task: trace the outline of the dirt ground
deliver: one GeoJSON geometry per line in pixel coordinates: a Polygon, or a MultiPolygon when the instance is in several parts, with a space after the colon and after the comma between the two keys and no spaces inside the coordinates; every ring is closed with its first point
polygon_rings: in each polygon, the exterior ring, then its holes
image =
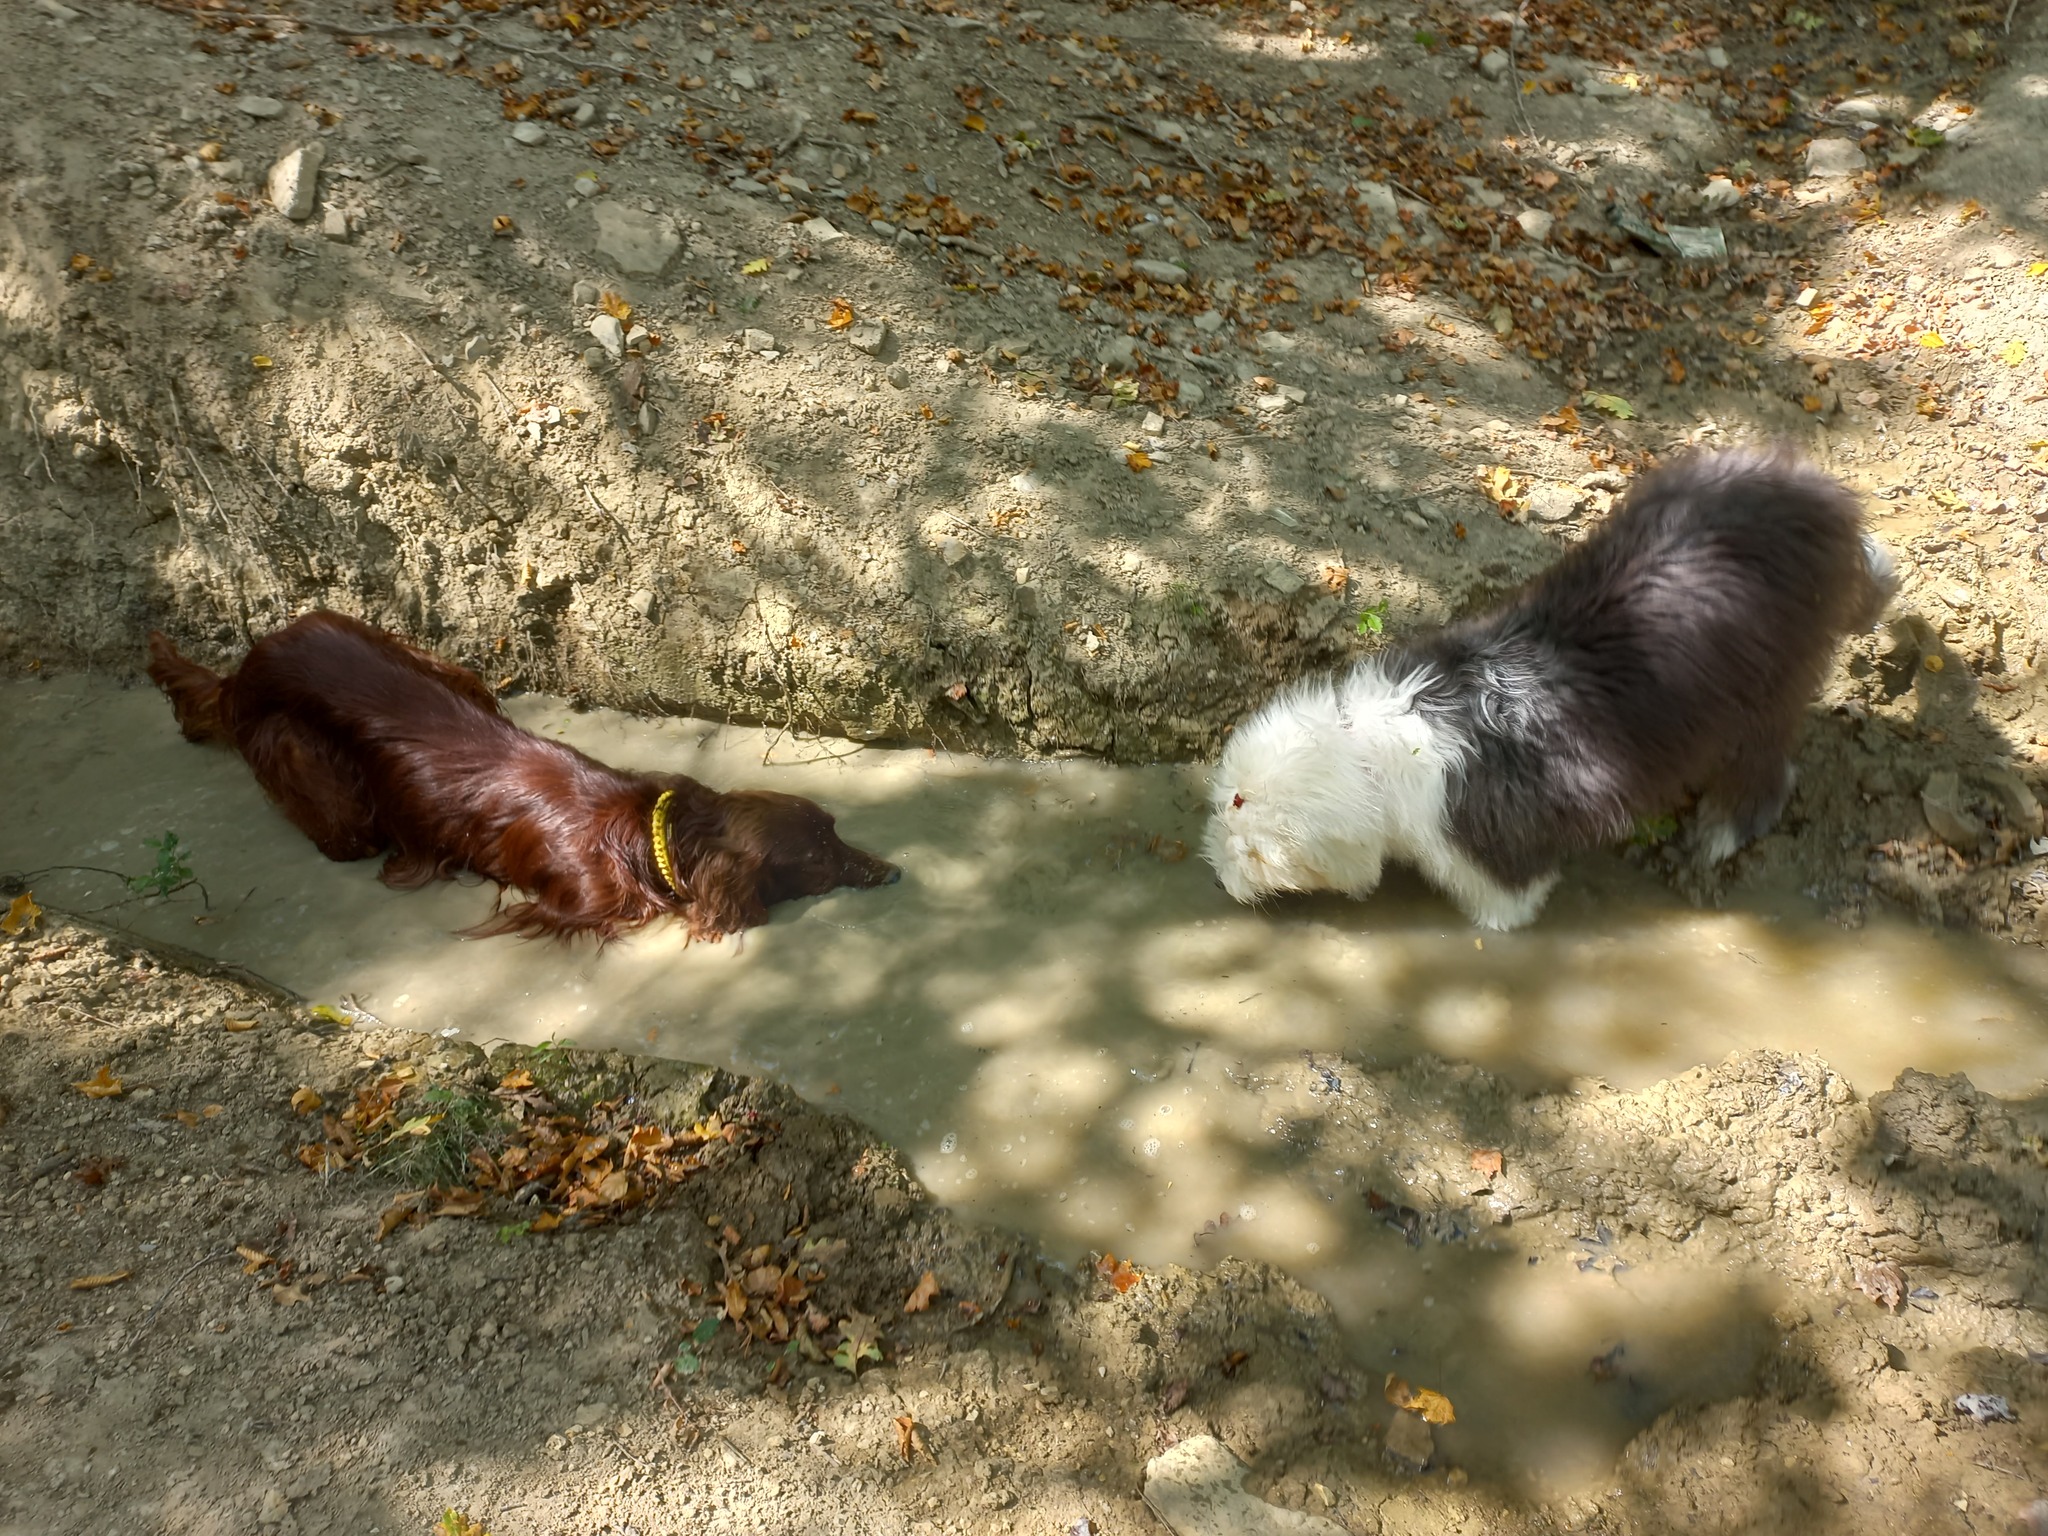
{"type": "Polygon", "coordinates": [[[1272,683],[1486,599],[1581,534],[1640,465],[1688,444],[1789,435],[1866,492],[1908,580],[1892,629],[1857,646],[1804,755],[1801,799],[1755,866],[1791,865],[1849,921],[1876,890],[1933,918],[2031,938],[2044,886],[2026,845],[2040,830],[2048,420],[2040,18],[2031,7],[1745,8],[1663,3],[1629,18],[1560,0],[1511,13],[1428,4],[706,6],[625,0],[310,5],[285,18],[230,0],[79,11],[52,0],[17,16],[0,143],[0,456],[8,461],[0,652],[132,671],[149,624],[223,659],[303,607],[333,604],[418,635],[499,680],[625,706],[787,722],[833,734],[1141,760],[1202,754],[1272,683]],[[1718,238],[1705,260],[1676,259],[1664,224],[1718,238]]]}
{"type": "MultiPolygon", "coordinates": [[[[1202,755],[1274,683],[1487,599],[1584,534],[1639,468],[1684,446],[1788,435],[1864,492],[1905,584],[1885,630],[1851,643],[1812,721],[1787,822],[1702,900],[1790,871],[1846,922],[1878,900],[2024,943],[2048,926],[2048,569],[2048,14],[2039,6],[1414,5],[568,4],[70,4],[31,0],[8,14],[0,149],[0,662],[134,672],[150,625],[217,660],[316,603],[396,626],[512,687],[854,736],[1137,761],[1202,755]],[[1665,230],[1716,230],[1726,256],[1680,260],[1665,230]]],[[[2005,1530],[2041,1488],[2043,1111],[1914,1074],[1866,1102],[1816,1062],[1751,1053],[1644,1091],[1522,1095],[1456,1064],[1271,1066],[1309,1169],[1388,1224],[1388,1261],[1464,1276],[1439,1313],[1414,1275],[1409,1325],[1509,1355],[1486,1266],[1710,1276],[1694,1352],[1727,1368],[1709,1387],[1623,1352],[1527,1370],[1528,1407],[1619,1451],[1592,1491],[1539,1488],[1488,1456],[1483,1403],[1430,1433],[1385,1398],[1387,1360],[1347,1355],[1328,1303],[1261,1266],[1145,1273],[965,1227],[925,1200],[889,1150],[778,1088],[660,1062],[475,1051],[377,1031],[55,918],[0,947],[0,1466],[0,1530],[420,1530],[452,1510],[498,1531],[1148,1531],[1147,1464],[1213,1434],[1272,1505],[1355,1532],[2005,1530]],[[1974,1422],[1962,1393],[2001,1396],[2018,1422],[1974,1422]],[[392,1082],[392,1120],[343,1112],[392,1082]]]]}
{"type": "Polygon", "coordinates": [[[76,924],[55,924],[0,947],[0,1318],[0,1531],[423,1531],[450,1511],[496,1531],[1160,1531],[1173,1499],[1154,1457],[1220,1440],[1256,1497],[1323,1522],[1230,1529],[1370,1532],[2005,1531],[2048,1474],[2041,1256],[2048,1111],[1912,1072],[1866,1103],[1816,1060],[1752,1052],[1632,1095],[1597,1087],[1527,1097],[1472,1069],[1424,1058],[1395,1071],[1325,1070],[1289,1130],[1316,1159],[1349,1165],[1359,1220],[1384,1220],[1386,1259],[1423,1281],[1395,1336],[1423,1337],[1436,1296],[1486,1355],[1524,1352],[1533,1396],[1494,1410],[1613,1420],[1622,1452],[1587,1490],[1560,1493],[1498,1470],[1457,1370],[1410,1385],[1451,1394],[1458,1420],[1435,1429],[1389,1402],[1386,1368],[1347,1349],[1326,1302],[1260,1264],[1151,1272],[1099,1254],[1048,1254],[935,1209],[887,1147],[780,1088],[678,1063],[560,1050],[477,1047],[370,1027],[76,924]],[[1685,1319],[1687,1360],[1612,1347],[1563,1365],[1451,1270],[1473,1257],[1501,1284],[1541,1266],[1563,1287],[1615,1290],[1668,1270],[1711,1288],[1685,1319]],[[1955,1406],[1961,1394],[1996,1394],[2018,1422],[1975,1422],[1955,1406]],[[1677,1390],[1702,1356],[1721,1363],[1719,1391],[1677,1390]]]}

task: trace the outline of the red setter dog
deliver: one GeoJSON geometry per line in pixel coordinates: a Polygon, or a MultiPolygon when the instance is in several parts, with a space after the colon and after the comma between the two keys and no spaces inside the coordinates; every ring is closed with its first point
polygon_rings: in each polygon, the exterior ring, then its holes
{"type": "Polygon", "coordinates": [[[470,934],[595,935],[604,943],[665,913],[683,916],[691,938],[712,940],[765,923],[772,904],[848,886],[873,887],[898,880],[898,869],[841,841],[831,816],[809,800],[773,792],[718,792],[682,775],[626,773],[514,726],[480,678],[350,617],[316,611],[257,642],[236,672],[224,677],[183,658],[161,633],[151,632],[149,676],[170,699],[187,740],[231,742],[284,815],[330,859],[346,862],[388,851],[380,879],[405,890],[467,870],[501,886],[499,908],[470,934]],[[506,907],[503,888],[515,888],[531,898],[506,907]]]}

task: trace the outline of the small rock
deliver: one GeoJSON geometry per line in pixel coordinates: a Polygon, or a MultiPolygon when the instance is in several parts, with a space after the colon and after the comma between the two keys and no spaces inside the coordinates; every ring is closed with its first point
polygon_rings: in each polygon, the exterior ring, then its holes
{"type": "Polygon", "coordinates": [[[1741,202],[1742,192],[1731,180],[1722,176],[1713,176],[1708,179],[1700,194],[1701,205],[1707,212],[1722,212],[1741,202]]]}
{"type": "Polygon", "coordinates": [[[759,353],[775,350],[776,342],[772,334],[764,330],[749,328],[743,334],[742,343],[747,351],[759,353]]]}
{"type": "Polygon", "coordinates": [[[594,371],[602,369],[609,359],[605,350],[601,347],[590,347],[585,349],[582,354],[582,360],[586,367],[594,371]]]}
{"type": "Polygon", "coordinates": [[[289,1503],[280,1489],[272,1487],[265,1490],[260,1501],[256,1518],[259,1525],[268,1526],[281,1525],[289,1516],[289,1503]]]}
{"type": "Polygon", "coordinates": [[[46,15],[61,22],[69,22],[78,20],[82,13],[58,0],[37,0],[37,8],[46,15]]]}
{"type": "Polygon", "coordinates": [[[778,190],[795,195],[799,194],[808,195],[812,190],[810,184],[802,178],[788,173],[782,173],[775,178],[774,185],[778,190]]]}
{"type": "Polygon", "coordinates": [[[1158,412],[1148,412],[1141,421],[1141,431],[1147,434],[1155,435],[1163,431],[1165,424],[1164,419],[1158,412]]]}
{"type": "Polygon", "coordinates": [[[275,119],[285,112],[285,103],[277,99],[265,96],[238,96],[231,98],[231,105],[248,117],[259,120],[275,119]]]}
{"type": "Polygon", "coordinates": [[[473,335],[465,340],[462,354],[465,361],[473,363],[480,361],[489,354],[489,346],[483,335],[473,335]]]}
{"type": "Polygon", "coordinates": [[[1396,228],[1399,222],[1399,204],[1394,190],[1385,183],[1366,181],[1358,184],[1357,189],[1360,201],[1366,208],[1375,227],[1396,228]]]}
{"type": "Polygon", "coordinates": [[[887,369],[885,376],[888,383],[893,387],[900,390],[909,388],[911,377],[909,371],[902,364],[896,364],[887,369]]]}
{"type": "Polygon", "coordinates": [[[879,320],[857,321],[846,333],[848,343],[856,350],[872,357],[880,354],[886,345],[888,333],[886,324],[879,320]]]}
{"type": "Polygon", "coordinates": [[[1575,486],[1553,482],[1535,484],[1530,490],[1530,511],[1537,519],[1547,522],[1560,522],[1571,518],[1578,510],[1584,494],[1575,486]]]}
{"type": "Polygon", "coordinates": [[[1225,325],[1225,318],[1221,311],[1210,309],[1197,314],[1193,319],[1195,328],[1205,334],[1213,335],[1225,325]]]}
{"type": "Polygon", "coordinates": [[[1811,141],[1806,150],[1807,175],[1811,179],[1839,179],[1860,176],[1868,167],[1861,147],[1853,140],[1842,138],[1821,138],[1811,141]]]}
{"type": "Polygon", "coordinates": [[[971,552],[965,542],[953,535],[940,540],[939,551],[942,559],[949,568],[958,568],[970,558],[971,552]]]}
{"type": "Polygon", "coordinates": [[[597,109],[593,104],[586,102],[578,102],[570,114],[570,120],[573,127],[580,129],[588,126],[597,117],[597,109]]]}
{"type": "Polygon", "coordinates": [[[1497,81],[1507,74],[1511,65],[1509,55],[1502,49],[1490,49],[1478,59],[1478,71],[1488,80],[1497,81]]]}
{"type": "Polygon", "coordinates": [[[1403,1410],[1397,1410],[1386,1432],[1385,1447],[1390,1459],[1410,1471],[1419,1472],[1427,1468],[1434,1454],[1433,1434],[1430,1426],[1420,1415],[1403,1410]]]}
{"type": "Polygon", "coordinates": [[[1726,70],[1730,65],[1730,57],[1724,48],[1717,46],[1711,46],[1705,50],[1705,58],[1710,67],[1717,70],[1726,70]]]}
{"type": "Polygon", "coordinates": [[[1098,361],[1108,367],[1128,370],[1137,367],[1138,339],[1126,334],[1116,334],[1109,338],[1098,350],[1098,361]]]}
{"type": "Polygon", "coordinates": [[[898,233],[897,227],[889,221],[881,219],[870,219],[870,227],[873,232],[885,239],[893,239],[898,233]]]}
{"type": "Polygon", "coordinates": [[[1978,1423],[2017,1422],[2017,1416],[2006,1398],[1997,1394],[1972,1393],[1959,1395],[1954,1402],[1956,1411],[1978,1423]]]}
{"type": "Polygon", "coordinates": [[[351,235],[347,216],[343,210],[336,208],[329,208],[324,213],[322,225],[322,235],[330,241],[346,242],[351,235]]]}
{"type": "Polygon", "coordinates": [[[530,121],[522,121],[514,125],[510,131],[510,136],[519,144],[531,147],[544,143],[547,137],[545,128],[538,124],[530,121]]]}
{"type": "Polygon", "coordinates": [[[1999,807],[2003,824],[2013,832],[2030,839],[2040,836],[2045,828],[2043,807],[2028,784],[2009,768],[1985,767],[1974,774],[1991,792],[1999,807]]]}
{"type": "Polygon", "coordinates": [[[1020,582],[1016,589],[1016,599],[1019,612],[1027,616],[1037,614],[1040,610],[1040,591],[1032,584],[1020,582]]]}
{"type": "Polygon", "coordinates": [[[638,588],[628,596],[628,605],[643,621],[651,624],[655,621],[658,605],[656,595],[652,590],[645,588],[638,588]]]}
{"type": "Polygon", "coordinates": [[[1175,1536],[1343,1536],[1344,1527],[1323,1516],[1281,1509],[1245,1491],[1242,1485],[1248,1469],[1228,1447],[1211,1435],[1197,1435],[1184,1439],[1146,1464],[1143,1502],[1175,1536]]]}
{"type": "Polygon", "coordinates": [[[801,226],[803,234],[820,244],[829,244],[848,237],[827,219],[821,217],[808,220],[801,226]]]}
{"type": "Polygon", "coordinates": [[[1270,587],[1284,597],[1293,595],[1305,585],[1305,579],[1291,567],[1281,562],[1276,561],[1268,565],[1261,573],[1261,579],[1270,587]]]}
{"type": "Polygon", "coordinates": [[[1985,826],[1968,806],[1959,776],[1954,770],[1937,770],[1929,776],[1921,793],[1923,813],[1931,829],[1948,845],[1965,854],[1974,852],[1984,836],[1985,826]]]}
{"type": "Polygon", "coordinates": [[[682,249],[682,239],[670,220],[657,214],[650,214],[610,201],[589,204],[597,229],[594,243],[596,251],[628,276],[661,277],[682,249]]]}
{"type": "Polygon", "coordinates": [[[1292,403],[1283,395],[1276,392],[1258,394],[1254,400],[1255,409],[1263,413],[1281,413],[1291,408],[1292,403]]]}
{"type": "Polygon", "coordinates": [[[756,71],[743,65],[731,69],[728,76],[732,84],[741,90],[752,91],[759,88],[760,80],[756,71]]]}
{"type": "Polygon", "coordinates": [[[572,288],[572,301],[579,305],[596,305],[600,302],[601,290],[597,284],[586,279],[577,281],[572,288]]]}
{"type": "Polygon", "coordinates": [[[392,150],[393,158],[399,163],[411,166],[422,166],[428,161],[425,152],[416,146],[409,143],[401,143],[392,150]]]}
{"type": "Polygon", "coordinates": [[[302,222],[311,216],[316,202],[319,171],[324,159],[324,146],[315,143],[291,150],[274,163],[269,172],[267,187],[269,200],[276,209],[294,222],[302,222]]]}
{"type": "Polygon", "coordinates": [[[1132,270],[1153,281],[1165,284],[1177,284],[1185,281],[1188,275],[1186,269],[1174,263],[1147,258],[1138,258],[1131,262],[1132,270]]]}
{"type": "Polygon", "coordinates": [[[1202,384],[1192,377],[1183,377],[1179,381],[1179,386],[1176,398],[1181,405],[1198,408],[1206,399],[1206,392],[1202,384]]]}
{"type": "Polygon", "coordinates": [[[597,195],[602,189],[602,182],[595,172],[586,170],[578,173],[572,183],[572,189],[579,198],[588,198],[597,195]]]}
{"type": "Polygon", "coordinates": [[[624,331],[622,323],[615,316],[605,313],[593,318],[588,325],[588,331],[611,359],[618,360],[624,356],[624,331]]]}
{"type": "Polygon", "coordinates": [[[1515,216],[1515,221],[1528,239],[1540,243],[1547,241],[1555,226],[1555,216],[1547,210],[1537,209],[1524,209],[1515,216]]]}

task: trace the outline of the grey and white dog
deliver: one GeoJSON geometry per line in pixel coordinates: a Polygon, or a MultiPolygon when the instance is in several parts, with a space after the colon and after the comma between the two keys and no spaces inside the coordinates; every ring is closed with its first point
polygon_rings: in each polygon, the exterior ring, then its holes
{"type": "Polygon", "coordinates": [[[1563,857],[1625,836],[1642,816],[1667,812],[1699,793],[1692,848],[1702,863],[1718,863],[1774,825],[1792,789],[1791,747],[1842,636],[1875,623],[1896,585],[1890,557],[1865,533],[1859,505],[1848,488],[1788,452],[1730,451],[1677,461],[1640,481],[1608,522],[1497,608],[1280,692],[1233,733],[1214,774],[1205,852],[1228,892],[1243,902],[1286,891],[1333,890],[1364,898],[1378,886],[1386,860],[1411,863],[1482,928],[1511,929],[1531,921],[1554,887],[1563,857]]]}

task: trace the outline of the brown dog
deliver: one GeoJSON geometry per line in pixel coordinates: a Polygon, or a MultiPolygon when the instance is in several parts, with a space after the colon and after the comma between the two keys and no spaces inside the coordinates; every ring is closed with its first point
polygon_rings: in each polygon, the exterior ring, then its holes
{"type": "Polygon", "coordinates": [[[570,936],[594,932],[603,943],[668,912],[682,916],[693,939],[715,939],[766,923],[771,904],[845,887],[894,883],[900,870],[841,841],[830,815],[809,800],[769,791],[717,792],[685,776],[623,772],[514,726],[480,678],[350,617],[316,611],[257,642],[236,672],[224,677],[183,658],[161,633],[151,632],[149,676],[170,698],[188,740],[230,742],[286,817],[332,860],[348,861],[388,852],[380,879],[405,890],[467,870],[501,886],[498,912],[469,933],[570,936]],[[503,888],[517,888],[531,899],[504,906],[503,888]]]}

